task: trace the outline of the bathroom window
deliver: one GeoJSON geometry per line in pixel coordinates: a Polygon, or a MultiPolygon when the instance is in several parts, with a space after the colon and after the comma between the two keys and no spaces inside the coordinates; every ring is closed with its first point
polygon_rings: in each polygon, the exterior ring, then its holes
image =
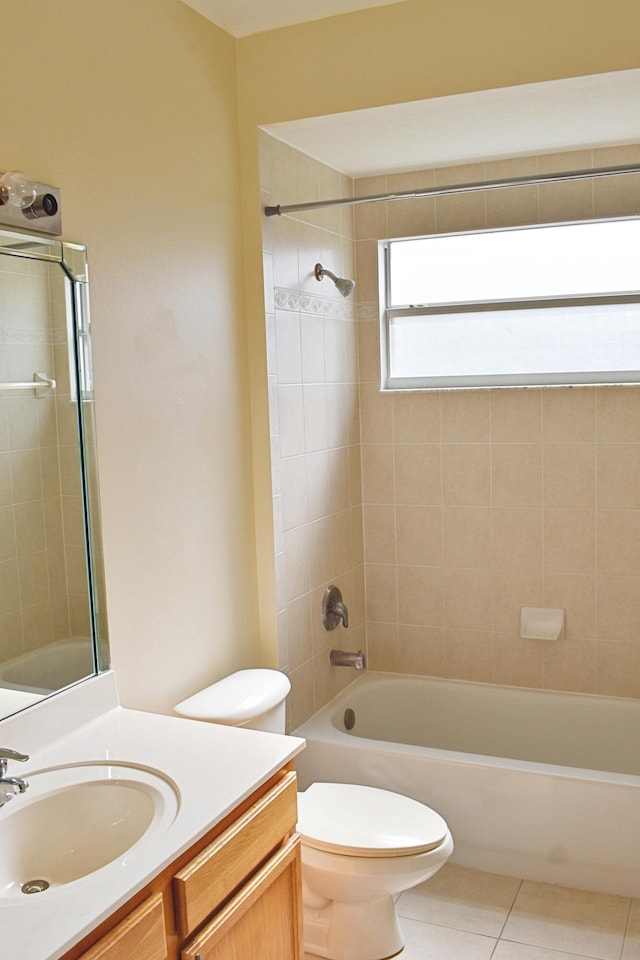
{"type": "Polygon", "coordinates": [[[380,243],[382,386],[384,390],[640,382],[640,218],[543,225],[385,241],[380,243]]]}

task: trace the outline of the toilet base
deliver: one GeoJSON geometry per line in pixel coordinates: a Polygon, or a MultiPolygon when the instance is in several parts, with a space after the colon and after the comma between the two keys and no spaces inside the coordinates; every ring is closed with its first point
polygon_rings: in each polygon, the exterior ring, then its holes
{"type": "Polygon", "coordinates": [[[398,955],[404,948],[404,941],[399,926],[394,901],[390,895],[375,900],[352,902],[327,901],[326,906],[314,907],[304,904],[304,951],[329,960],[387,960],[398,955]]]}

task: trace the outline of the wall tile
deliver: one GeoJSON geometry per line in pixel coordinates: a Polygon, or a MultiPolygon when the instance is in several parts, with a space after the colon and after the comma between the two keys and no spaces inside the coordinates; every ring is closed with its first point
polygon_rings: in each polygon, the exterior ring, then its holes
{"type": "Polygon", "coordinates": [[[598,447],[597,482],[598,508],[602,510],[640,510],[640,443],[600,443],[598,447]]]}
{"type": "Polygon", "coordinates": [[[491,391],[464,390],[464,391],[446,391],[441,394],[442,443],[478,443],[490,440],[491,418],[491,391]]]}
{"type": "Polygon", "coordinates": [[[640,442],[640,387],[635,386],[627,387],[602,387],[595,390],[597,405],[597,437],[600,442],[640,442]]]}
{"type": "Polygon", "coordinates": [[[364,551],[365,561],[369,563],[396,563],[396,539],[395,508],[391,505],[365,504],[363,509],[364,531],[364,551]]]}
{"type": "Polygon", "coordinates": [[[444,627],[444,609],[443,572],[441,568],[433,567],[399,566],[397,587],[398,605],[398,619],[400,623],[438,627],[444,627]]]}
{"type": "Polygon", "coordinates": [[[482,568],[490,565],[492,554],[492,518],[490,509],[482,507],[445,507],[443,511],[444,546],[444,566],[449,567],[460,567],[482,568]]]}
{"type": "Polygon", "coordinates": [[[393,461],[394,453],[392,444],[364,444],[361,451],[362,459],[363,503],[384,503],[391,504],[394,500],[394,476],[393,461]]]}
{"type": "Polygon", "coordinates": [[[578,640],[572,641],[566,639],[557,643],[549,643],[544,646],[544,686],[548,689],[581,693],[595,693],[596,668],[596,642],[592,640],[578,640]]]}
{"type": "Polygon", "coordinates": [[[396,580],[396,566],[391,564],[367,564],[365,570],[367,587],[366,600],[366,610],[367,620],[395,623],[398,617],[398,602],[396,580]]]}
{"type": "Polygon", "coordinates": [[[412,565],[441,566],[443,561],[443,527],[442,508],[435,506],[408,506],[396,505],[395,510],[395,522],[397,549],[397,563],[403,565],[412,565]]]}
{"type": "Polygon", "coordinates": [[[481,632],[472,630],[448,629],[446,633],[445,646],[445,652],[447,675],[452,678],[480,682],[492,682],[492,636],[490,632],[481,632]]]}
{"type": "Polygon", "coordinates": [[[544,447],[544,507],[568,507],[578,509],[594,509],[596,496],[596,456],[595,445],[591,443],[574,443],[558,444],[546,443],[544,447]]]}
{"type": "Polygon", "coordinates": [[[627,642],[637,636],[638,623],[640,623],[640,579],[632,577],[615,577],[601,576],[598,578],[596,616],[596,637],[600,640],[627,642]]]}
{"type": "Polygon", "coordinates": [[[640,511],[599,511],[597,518],[597,573],[606,576],[640,576],[640,511]]]}
{"type": "Polygon", "coordinates": [[[542,503],[542,448],[540,444],[504,443],[493,443],[491,450],[491,491],[492,505],[496,507],[539,507],[542,503]]]}
{"type": "Polygon", "coordinates": [[[445,583],[445,607],[447,628],[486,632],[492,630],[492,576],[488,570],[458,569],[449,569],[445,583]]]}
{"type": "Polygon", "coordinates": [[[445,657],[445,639],[444,630],[438,628],[400,624],[398,628],[398,642],[399,668],[402,672],[413,674],[433,676],[446,676],[445,657]]]}
{"type": "Polygon", "coordinates": [[[546,443],[595,441],[595,392],[593,388],[555,388],[542,391],[543,409],[543,438],[546,443]]]}
{"type": "Polygon", "coordinates": [[[493,509],[492,514],[492,554],[493,566],[495,570],[541,571],[543,567],[543,515],[541,510],[524,509],[493,509]]]}
{"type": "Polygon", "coordinates": [[[396,444],[407,443],[440,443],[441,435],[440,415],[441,397],[440,392],[400,392],[393,395],[393,439],[396,444]]]}
{"type": "Polygon", "coordinates": [[[527,442],[536,442],[542,439],[542,391],[531,389],[491,390],[490,396],[491,439],[494,443],[527,442]]]}
{"type": "Polygon", "coordinates": [[[517,634],[507,635],[496,633],[493,638],[493,663],[492,682],[496,683],[534,688],[541,688],[544,684],[544,641],[524,640],[517,634]]]}
{"type": "Polygon", "coordinates": [[[438,504],[442,502],[442,475],[441,446],[434,444],[396,444],[394,450],[395,497],[398,504],[438,504]]]}
{"type": "Polygon", "coordinates": [[[465,505],[486,506],[490,504],[491,489],[490,478],[490,448],[488,444],[447,444],[443,446],[443,500],[448,505],[465,505]]]}
{"type": "Polygon", "coordinates": [[[545,569],[550,572],[585,575],[593,575],[596,567],[596,520],[594,511],[565,509],[545,510],[544,523],[544,555],[545,569]]]}

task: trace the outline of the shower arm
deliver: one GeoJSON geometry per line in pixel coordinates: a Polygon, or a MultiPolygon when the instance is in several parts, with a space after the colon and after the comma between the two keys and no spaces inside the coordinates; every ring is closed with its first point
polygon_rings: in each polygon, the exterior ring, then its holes
{"type": "Polygon", "coordinates": [[[332,206],[350,206],[369,203],[407,199],[443,196],[530,185],[536,185],[621,175],[640,173],[640,164],[598,168],[543,175],[537,174],[491,181],[481,181],[436,187],[419,188],[410,190],[354,197],[350,197],[283,205],[272,205],[264,207],[264,214],[268,217],[301,211],[319,209],[332,206]]]}

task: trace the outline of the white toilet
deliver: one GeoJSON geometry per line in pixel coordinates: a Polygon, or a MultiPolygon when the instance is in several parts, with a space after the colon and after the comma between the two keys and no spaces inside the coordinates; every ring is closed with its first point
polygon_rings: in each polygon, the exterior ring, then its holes
{"type": "MultiPolygon", "coordinates": [[[[397,793],[359,785],[336,783],[315,783],[298,796],[299,819],[297,829],[301,837],[305,952],[334,960],[384,960],[401,952],[404,944],[397,920],[394,899],[399,893],[428,879],[447,861],[453,850],[453,839],[444,819],[425,805],[397,793]]],[[[236,672],[175,706],[176,713],[186,717],[284,734],[285,699],[291,687],[287,676],[275,670],[253,669],[236,672]]]]}

